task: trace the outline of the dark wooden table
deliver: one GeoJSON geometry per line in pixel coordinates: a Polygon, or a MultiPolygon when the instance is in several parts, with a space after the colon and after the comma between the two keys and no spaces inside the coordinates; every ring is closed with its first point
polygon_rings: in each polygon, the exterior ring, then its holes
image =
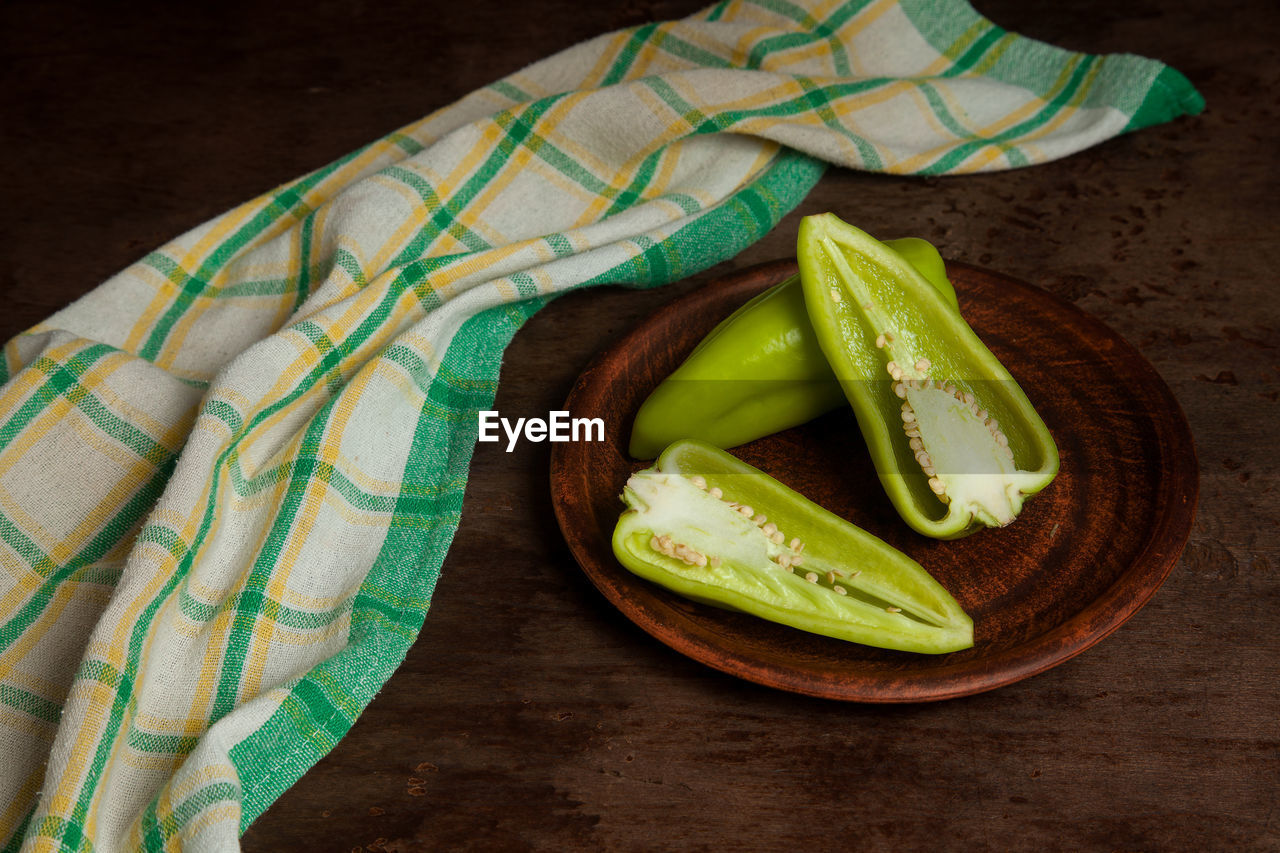
{"type": "MultiPolygon", "coordinates": [[[[496,406],[524,416],[556,409],[591,356],[658,306],[724,271],[791,254],[799,215],[838,208],[875,233],[925,235],[947,254],[1041,285],[1102,319],[1140,349],[1169,383],[1186,411],[1199,451],[1201,508],[1184,557],[1149,605],[1108,640],[1059,668],[994,692],[938,704],[868,707],[802,698],[741,682],[680,657],[620,618],[579,572],[559,534],[549,503],[547,445],[477,449],[462,521],[424,631],[401,668],[343,741],[247,831],[247,850],[801,850],[1280,850],[1280,501],[1276,494],[1280,373],[1276,269],[1280,14],[1267,0],[1079,0],[1073,3],[978,0],[979,9],[1007,28],[1075,49],[1156,56],[1187,73],[1209,102],[1203,115],[1114,140],[1054,164],[988,176],[912,179],[831,170],[807,200],[760,243],[696,279],[646,293],[606,287],[565,297],[532,319],[510,347],[496,406]]],[[[7,339],[174,235],[277,183],[300,174],[538,58],[608,29],[691,13],[698,0],[584,4],[573,2],[289,2],[191,10],[184,4],[7,3],[0,13],[4,74],[0,98],[0,336],[7,339]]]]}

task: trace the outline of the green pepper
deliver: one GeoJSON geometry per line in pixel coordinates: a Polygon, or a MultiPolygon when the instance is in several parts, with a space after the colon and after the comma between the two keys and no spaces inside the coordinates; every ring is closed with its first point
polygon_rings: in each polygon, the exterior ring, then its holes
{"type": "Polygon", "coordinates": [[[690,440],[675,442],[661,454],[655,466],[631,475],[622,496],[629,508],[620,517],[612,539],[614,553],[625,568],[682,596],[822,635],[878,647],[925,653],[943,653],[966,648],[973,644],[973,623],[952,596],[915,561],[871,534],[830,513],[769,476],[705,442],[690,440]]]}
{"type": "Polygon", "coordinates": [[[1052,436],[1019,386],[952,305],[913,267],[865,233],[828,213],[801,220],[797,252],[808,313],[819,343],[854,412],[886,492],[902,518],[917,532],[937,538],[957,538],[981,526],[1003,526],[1019,514],[1025,497],[1040,491],[1055,478],[1060,461],[1052,436]]]}
{"type": "MultiPolygon", "coordinates": [[[[809,421],[847,403],[811,328],[798,275],[758,295],[717,325],[683,362],[643,403],[634,421],[629,450],[634,459],[651,459],[674,440],[696,437],[722,448],[734,447],[809,421]]],[[[884,243],[924,275],[952,305],[956,304],[955,290],[946,276],[944,262],[934,246],[921,238],[904,238],[884,243]]]]}

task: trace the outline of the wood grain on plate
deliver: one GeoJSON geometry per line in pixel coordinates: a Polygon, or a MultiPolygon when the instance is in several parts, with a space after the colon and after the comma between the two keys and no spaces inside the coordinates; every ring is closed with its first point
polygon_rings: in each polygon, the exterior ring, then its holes
{"type": "Polygon", "coordinates": [[[565,406],[576,417],[602,417],[609,431],[605,441],[557,444],[552,456],[551,497],[571,551],[593,583],[622,613],[654,637],[695,660],[757,683],[811,695],[863,702],[923,701],[950,698],[999,687],[1059,664],[1107,636],[1141,608],[1168,575],[1185,545],[1194,515],[1198,483],[1194,448],[1183,414],[1166,385],[1136,350],[1090,315],[1036,287],[984,269],[957,264],[947,266],[966,318],[1027,392],[1056,438],[1062,460],[1058,479],[1027,505],[1015,524],[950,542],[935,542],[913,532],[897,517],[882,491],[850,410],[837,411],[800,427],[733,449],[735,454],[839,515],[869,530],[918,560],[952,593],[975,621],[975,647],[939,657],[861,647],[685,600],[630,574],[613,558],[609,539],[622,507],[618,496],[630,472],[644,466],[626,455],[630,426],[640,403],[714,325],[749,298],[797,271],[794,261],[777,261],[733,273],[666,305],[600,356],[581,374],[565,406]]]}

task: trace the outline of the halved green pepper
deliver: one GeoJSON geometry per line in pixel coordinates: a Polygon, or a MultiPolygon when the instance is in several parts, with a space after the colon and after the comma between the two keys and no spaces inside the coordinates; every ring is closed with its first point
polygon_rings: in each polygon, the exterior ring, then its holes
{"type": "MultiPolygon", "coordinates": [[[[652,459],[671,442],[683,438],[698,438],[722,448],[734,447],[806,422],[846,404],[845,398],[812,330],[798,276],[782,282],[750,300],[713,329],[674,372],[656,388],[640,407],[633,425],[629,451],[637,459],[652,459]]],[[[955,291],[946,276],[944,262],[934,246],[921,238],[903,238],[884,243],[928,279],[949,303],[956,305],[955,291]]]]}
{"type": "Polygon", "coordinates": [[[816,337],[854,412],[886,492],[902,518],[919,533],[938,538],[958,538],[981,526],[1003,526],[1018,516],[1025,497],[1043,489],[1055,478],[1060,461],[1052,436],[1019,386],[952,305],[911,265],[865,233],[828,213],[801,220],[797,253],[807,309],[816,337]]]}
{"type": "Polygon", "coordinates": [[[683,596],[822,635],[872,646],[922,653],[947,653],[973,645],[973,624],[953,597],[915,561],[867,532],[825,510],[769,476],[705,442],[677,441],[662,453],[654,467],[632,474],[622,496],[629,509],[621,515],[612,539],[614,553],[625,568],[683,596]]]}

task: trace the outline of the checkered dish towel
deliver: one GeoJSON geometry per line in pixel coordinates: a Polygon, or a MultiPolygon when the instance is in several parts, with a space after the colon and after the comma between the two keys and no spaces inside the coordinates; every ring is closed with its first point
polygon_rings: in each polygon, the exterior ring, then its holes
{"type": "Polygon", "coordinates": [[[757,0],[723,3],[690,18],[601,36],[527,68],[311,174],[246,203],[155,251],[4,348],[0,422],[0,844],[26,849],[236,848],[242,830],[342,736],[403,658],[421,626],[459,515],[480,409],[492,407],[502,351],[522,322],[559,293],[603,281],[648,286],[683,278],[730,257],[762,235],[805,196],[828,164],[901,174],[957,173],[1018,167],[1064,156],[1101,140],[1203,108],[1199,95],[1179,73],[1147,58],[1074,54],[1000,30],[960,0],[757,0]]]}

